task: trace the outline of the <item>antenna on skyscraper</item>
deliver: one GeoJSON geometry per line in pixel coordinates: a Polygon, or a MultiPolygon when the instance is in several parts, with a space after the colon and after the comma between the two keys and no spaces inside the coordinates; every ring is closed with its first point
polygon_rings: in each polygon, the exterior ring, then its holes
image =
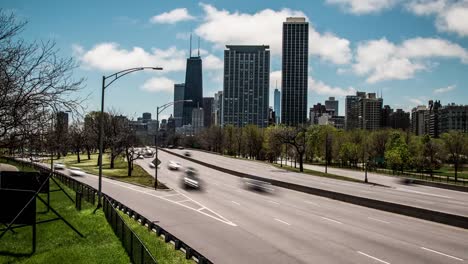
{"type": "Polygon", "coordinates": [[[200,57],[200,37],[198,37],[198,57],[200,57]]]}
{"type": "Polygon", "coordinates": [[[191,57],[192,51],[192,33],[190,33],[190,46],[189,53],[189,57],[191,57]]]}

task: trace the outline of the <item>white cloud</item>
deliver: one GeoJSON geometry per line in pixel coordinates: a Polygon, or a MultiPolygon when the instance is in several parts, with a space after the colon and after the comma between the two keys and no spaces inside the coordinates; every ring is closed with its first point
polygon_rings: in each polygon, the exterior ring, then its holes
{"type": "Polygon", "coordinates": [[[191,39],[190,38],[190,32],[179,32],[177,33],[176,34],[176,39],[187,40],[191,39]]]}
{"type": "Polygon", "coordinates": [[[203,68],[207,70],[221,70],[224,68],[224,64],[223,60],[222,60],[216,56],[211,54],[209,54],[203,58],[203,68]]]}
{"type": "Polygon", "coordinates": [[[440,94],[449,92],[454,90],[457,87],[454,85],[450,85],[450,86],[439,88],[434,90],[434,94],[440,94]]]}
{"type": "MultiPolygon", "coordinates": [[[[196,28],[195,33],[204,39],[214,43],[217,48],[224,49],[226,44],[251,45],[269,45],[272,55],[281,55],[282,37],[282,23],[289,17],[299,16],[306,17],[302,11],[297,11],[289,9],[284,9],[277,11],[270,9],[265,9],[252,14],[236,12],[230,12],[226,10],[218,10],[213,6],[206,4],[201,4],[205,14],[203,22],[196,28]]],[[[351,58],[351,51],[349,47],[350,42],[346,39],[338,37],[331,33],[320,34],[311,26],[309,26],[309,54],[317,56],[324,60],[337,64],[344,64],[349,62],[351,58]]]]}
{"type": "Polygon", "coordinates": [[[460,36],[464,37],[468,36],[468,0],[464,0],[464,1],[454,4],[450,6],[445,10],[439,14],[436,25],[439,30],[449,32],[454,32],[460,36]]]}
{"type": "Polygon", "coordinates": [[[431,64],[428,60],[432,58],[453,58],[458,59],[463,63],[468,63],[468,51],[457,44],[442,39],[430,38],[415,38],[407,40],[399,45],[393,44],[383,37],[383,39],[364,42],[359,44],[356,52],[355,63],[352,67],[355,73],[362,76],[367,76],[367,82],[372,83],[387,80],[403,80],[412,78],[417,72],[430,69],[431,64]]]}
{"type": "Polygon", "coordinates": [[[446,0],[415,0],[411,1],[406,4],[406,8],[413,13],[417,15],[428,15],[435,14],[440,12],[445,8],[446,4],[446,0]]]}
{"type": "Polygon", "coordinates": [[[187,9],[185,8],[178,8],[152,17],[150,20],[151,23],[170,24],[174,24],[181,21],[186,21],[195,19],[194,17],[189,14],[187,9]]]}
{"type": "Polygon", "coordinates": [[[311,91],[321,95],[333,96],[340,97],[356,93],[356,89],[352,87],[345,88],[335,87],[330,86],[321,81],[314,80],[313,78],[309,76],[308,79],[308,84],[311,91]]]}
{"type": "Polygon", "coordinates": [[[143,90],[151,92],[173,92],[174,88],[174,81],[165,77],[153,77],[145,82],[141,87],[143,90]]]}
{"type": "Polygon", "coordinates": [[[174,47],[171,47],[165,50],[159,49],[153,49],[151,53],[146,51],[142,48],[138,47],[134,47],[130,50],[123,49],[116,43],[101,43],[86,51],[83,47],[74,44],[74,53],[83,64],[84,67],[108,71],[113,70],[113,71],[127,69],[127,68],[147,66],[158,66],[164,68],[164,72],[177,71],[181,71],[185,69],[185,64],[186,56],[184,51],[178,50],[174,47]]]}
{"type": "Polygon", "coordinates": [[[337,5],[347,12],[355,14],[362,14],[375,13],[392,7],[401,0],[326,0],[327,3],[337,5]]]}
{"type": "Polygon", "coordinates": [[[424,105],[424,103],[421,99],[413,98],[408,98],[408,102],[409,101],[414,104],[419,105],[424,105]]]}
{"type": "Polygon", "coordinates": [[[468,36],[468,0],[460,0],[456,1],[452,0],[413,0],[406,4],[406,6],[409,11],[417,15],[436,15],[436,26],[439,31],[455,33],[462,37],[468,36]]]}

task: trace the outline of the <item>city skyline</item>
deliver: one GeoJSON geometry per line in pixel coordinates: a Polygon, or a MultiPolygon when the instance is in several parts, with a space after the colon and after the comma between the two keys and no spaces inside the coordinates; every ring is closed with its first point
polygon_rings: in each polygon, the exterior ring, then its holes
{"type": "MultiPolygon", "coordinates": [[[[103,74],[110,74],[125,66],[148,64],[165,67],[161,73],[144,72],[124,78],[108,94],[108,106],[121,111],[125,115],[136,117],[141,112],[154,112],[156,106],[172,100],[174,83],[183,83],[189,47],[188,35],[192,31],[195,39],[201,37],[201,54],[204,69],[203,74],[204,96],[213,96],[216,91],[222,90],[222,51],[225,44],[270,45],[272,50],[269,97],[273,98],[273,93],[277,79],[281,84],[281,23],[290,15],[305,16],[310,23],[309,75],[307,109],[331,96],[340,101],[340,115],[344,114],[344,97],[357,91],[374,92],[383,96],[387,105],[407,111],[432,99],[441,100],[442,104],[454,103],[462,104],[468,101],[467,77],[462,73],[467,71],[467,37],[462,28],[439,25],[435,20],[442,20],[444,13],[437,9],[423,9],[423,5],[410,4],[376,5],[366,9],[348,1],[319,1],[311,3],[296,1],[287,4],[273,3],[266,5],[241,1],[235,4],[223,1],[198,3],[147,3],[131,8],[124,2],[109,8],[102,4],[96,6],[91,13],[86,9],[87,3],[54,3],[55,10],[43,10],[44,3],[29,3],[25,1],[6,1],[3,7],[18,14],[19,18],[30,22],[23,35],[27,39],[44,40],[55,39],[62,55],[74,57],[81,65],[75,73],[76,77],[85,76],[87,86],[82,94],[89,94],[88,110],[99,109],[99,80],[103,74]],[[386,55],[376,61],[370,60],[373,51],[386,55]],[[225,24],[231,20],[239,23],[234,27],[225,24]],[[390,65],[396,66],[393,72],[385,71],[390,65]],[[257,25],[248,28],[242,20],[257,25]],[[261,31],[274,28],[268,36],[261,31]],[[88,30],[91,26],[98,27],[94,31],[88,30]],[[257,34],[239,34],[243,31],[257,34]],[[92,16],[95,12],[101,15],[92,16]]],[[[173,110],[168,110],[160,116],[167,118],[173,110]]],[[[447,2],[445,9],[457,7],[447,2]]],[[[273,100],[268,103],[273,107],[273,100]]]]}

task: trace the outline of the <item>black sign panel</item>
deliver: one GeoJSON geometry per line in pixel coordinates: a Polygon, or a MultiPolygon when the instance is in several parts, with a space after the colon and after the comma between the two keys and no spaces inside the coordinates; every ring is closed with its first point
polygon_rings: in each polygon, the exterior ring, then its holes
{"type": "Polygon", "coordinates": [[[49,184],[48,175],[50,175],[46,173],[32,172],[17,172],[5,171],[0,173],[0,188],[7,189],[28,190],[37,191],[44,182],[47,181],[42,190],[41,189],[41,193],[49,193],[49,184]]]}
{"type": "Polygon", "coordinates": [[[35,191],[4,190],[0,189],[0,222],[6,225],[12,222],[15,217],[17,216],[30,200],[34,197],[34,200],[28,205],[15,222],[15,224],[26,224],[31,225],[35,223],[36,219],[36,206],[35,191]]]}

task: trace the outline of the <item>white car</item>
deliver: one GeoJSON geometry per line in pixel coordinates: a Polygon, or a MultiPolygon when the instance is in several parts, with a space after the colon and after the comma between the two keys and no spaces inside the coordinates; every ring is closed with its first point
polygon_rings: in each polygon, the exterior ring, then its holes
{"type": "MultiPolygon", "coordinates": [[[[155,164],[152,162],[150,162],[149,165],[150,168],[155,168],[155,164]]],[[[160,167],[160,163],[158,166],[158,170],[160,167]]]]}
{"type": "Polygon", "coordinates": [[[169,161],[168,166],[169,169],[172,170],[179,170],[181,167],[180,163],[179,163],[175,161],[169,161]]]}
{"type": "Polygon", "coordinates": [[[83,172],[82,169],[75,167],[71,167],[70,170],[70,175],[73,176],[84,176],[85,174],[84,170],[83,172]]]}
{"type": "Polygon", "coordinates": [[[66,168],[64,164],[62,163],[54,163],[54,169],[62,170],[66,168]]]}

